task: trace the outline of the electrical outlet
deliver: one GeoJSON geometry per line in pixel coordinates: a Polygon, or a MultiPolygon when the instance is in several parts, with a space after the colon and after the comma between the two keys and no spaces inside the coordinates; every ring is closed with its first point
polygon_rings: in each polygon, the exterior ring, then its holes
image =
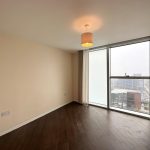
{"type": "Polygon", "coordinates": [[[6,116],[10,115],[10,111],[3,111],[5,112],[1,112],[1,117],[8,117],[6,116]]]}

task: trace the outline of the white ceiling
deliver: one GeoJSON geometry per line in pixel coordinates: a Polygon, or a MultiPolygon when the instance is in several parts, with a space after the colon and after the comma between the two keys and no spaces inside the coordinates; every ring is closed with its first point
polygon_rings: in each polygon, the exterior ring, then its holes
{"type": "Polygon", "coordinates": [[[94,33],[94,46],[98,46],[110,43],[118,42],[131,39],[142,37],[150,35],[150,0],[0,0],[0,32],[11,34],[48,45],[54,47],[69,50],[77,50],[82,49],[80,45],[80,33],[76,32],[73,28],[73,23],[76,19],[85,15],[93,15],[97,16],[102,20],[103,24],[102,28],[98,30],[94,33]]]}

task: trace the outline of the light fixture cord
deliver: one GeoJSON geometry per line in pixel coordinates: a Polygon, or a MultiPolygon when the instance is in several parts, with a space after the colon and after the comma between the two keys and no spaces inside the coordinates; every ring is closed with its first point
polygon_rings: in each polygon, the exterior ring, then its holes
{"type": "Polygon", "coordinates": [[[89,24],[85,24],[84,26],[85,28],[85,32],[89,31],[88,30],[89,24]]]}

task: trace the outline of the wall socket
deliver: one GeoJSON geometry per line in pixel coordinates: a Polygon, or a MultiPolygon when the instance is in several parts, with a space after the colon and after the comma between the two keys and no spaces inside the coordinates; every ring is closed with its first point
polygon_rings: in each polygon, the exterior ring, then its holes
{"type": "Polygon", "coordinates": [[[2,117],[6,117],[10,115],[10,111],[3,111],[5,112],[1,112],[0,115],[2,117]]]}

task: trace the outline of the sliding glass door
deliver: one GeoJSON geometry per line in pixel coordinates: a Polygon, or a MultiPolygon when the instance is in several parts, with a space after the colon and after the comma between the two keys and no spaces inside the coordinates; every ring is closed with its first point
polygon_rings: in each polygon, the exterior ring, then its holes
{"type": "Polygon", "coordinates": [[[107,50],[105,49],[101,50],[91,51],[89,53],[89,103],[91,104],[98,105],[106,107],[107,105],[107,50]]]}
{"type": "Polygon", "coordinates": [[[147,42],[143,42],[124,46],[116,47],[110,49],[110,65],[111,69],[110,76],[110,107],[113,108],[130,111],[134,113],[138,113],[149,114],[150,112],[150,62],[149,41],[147,42]]]}

